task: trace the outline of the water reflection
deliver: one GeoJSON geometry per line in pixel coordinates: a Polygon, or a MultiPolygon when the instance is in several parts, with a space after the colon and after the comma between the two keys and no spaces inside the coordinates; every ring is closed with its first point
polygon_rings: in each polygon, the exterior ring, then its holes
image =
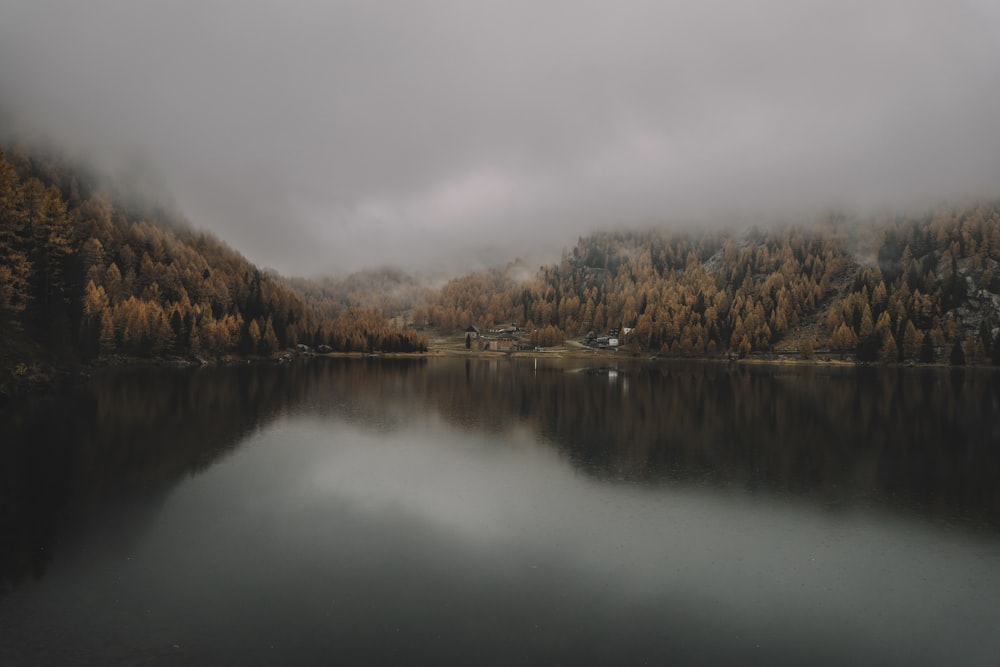
{"type": "Polygon", "coordinates": [[[945,519],[1000,525],[1000,384],[997,373],[924,370],[732,368],[714,365],[619,365],[615,368],[582,369],[530,361],[317,360],[295,365],[197,369],[142,369],[107,373],[73,394],[13,406],[1,419],[0,523],[7,538],[0,552],[0,573],[7,582],[42,573],[53,552],[56,525],[115,506],[155,506],[176,482],[216,461],[253,430],[283,414],[332,414],[380,434],[405,429],[428,412],[459,429],[507,434],[511,442],[549,441],[576,468],[599,479],[645,483],[681,483],[795,494],[830,507],[878,504],[945,519]]]}
{"type": "Polygon", "coordinates": [[[179,369],[128,369],[104,373],[77,390],[47,399],[37,398],[9,405],[0,417],[0,529],[5,537],[0,547],[0,591],[28,575],[41,576],[54,554],[56,529],[72,530],[80,521],[105,511],[128,512],[141,522],[144,508],[155,508],[178,481],[205,468],[239,444],[245,435],[257,426],[268,422],[303,400],[313,370],[302,368],[244,366],[232,368],[179,369]]]}
{"type": "Polygon", "coordinates": [[[615,368],[583,369],[503,361],[439,363],[416,367],[346,365],[322,378],[320,394],[341,396],[337,405],[314,402],[309,408],[322,412],[339,410],[362,423],[391,428],[429,410],[458,428],[503,432],[519,426],[555,446],[575,467],[603,479],[657,484],[666,480],[810,496],[831,507],[859,502],[880,503],[952,519],[963,518],[1000,526],[1000,492],[994,482],[1000,471],[1000,375],[989,372],[951,374],[947,371],[899,369],[729,368],[718,365],[619,365],[615,368]]]}
{"type": "Polygon", "coordinates": [[[582,369],[544,362],[314,360],[288,366],[112,372],[63,397],[19,405],[0,419],[1,571],[7,592],[0,596],[0,665],[28,661],[189,664],[387,663],[637,663],[803,664],[984,662],[996,658],[996,597],[1000,594],[999,388],[996,374],[913,370],[736,368],[716,365],[628,365],[582,369]]]}
{"type": "MultiPolygon", "coordinates": [[[[349,568],[355,557],[367,564],[350,570],[376,595],[390,596],[389,609],[397,609],[396,593],[413,585],[409,575],[383,590],[386,567],[421,572],[428,614],[446,613],[451,626],[467,632],[468,621],[442,609],[436,598],[444,593],[471,611],[475,602],[456,584],[477,591],[499,628],[474,635],[491,641],[517,627],[522,650],[555,661],[642,664],[642,660],[670,656],[684,664],[935,664],[997,654],[995,598],[1000,592],[1000,565],[995,557],[997,542],[944,531],[931,524],[878,512],[820,515],[812,508],[773,497],[700,486],[612,484],[569,468],[555,450],[510,444],[518,429],[491,436],[481,431],[462,432],[434,426],[382,435],[317,419],[283,427],[278,440],[300,443],[302,464],[283,468],[276,460],[254,466],[287,473],[279,487],[298,489],[291,512],[285,506],[277,514],[326,515],[325,507],[346,508],[360,523],[335,521],[328,536],[307,536],[290,529],[281,532],[283,544],[310,545],[324,554],[342,554],[344,537],[364,544],[343,563],[349,568]],[[569,637],[580,644],[558,652],[548,642],[569,637]],[[598,660],[592,650],[608,650],[598,660]]],[[[515,657],[505,647],[494,664],[509,664],[515,657]]],[[[290,502],[286,493],[277,492],[273,503],[290,502]]]]}

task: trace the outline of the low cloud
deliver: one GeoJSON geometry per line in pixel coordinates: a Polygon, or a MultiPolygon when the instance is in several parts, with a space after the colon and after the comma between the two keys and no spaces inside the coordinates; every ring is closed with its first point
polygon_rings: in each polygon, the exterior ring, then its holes
{"type": "Polygon", "coordinates": [[[439,0],[418,3],[316,2],[297,0],[277,5],[225,1],[152,3],[9,0],[0,12],[0,105],[18,132],[39,135],[110,166],[139,158],[154,165],[181,211],[259,263],[292,274],[336,273],[389,262],[411,267],[524,252],[541,245],[557,247],[594,228],[643,224],[702,224],[849,207],[904,206],[942,198],[993,195],[1000,189],[1000,87],[1000,8],[985,0],[940,3],[929,0],[709,2],[466,2],[439,0]]]}

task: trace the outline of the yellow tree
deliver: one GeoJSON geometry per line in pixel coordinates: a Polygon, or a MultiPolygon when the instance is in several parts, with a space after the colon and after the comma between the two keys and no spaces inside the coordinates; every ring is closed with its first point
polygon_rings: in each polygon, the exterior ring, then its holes
{"type": "Polygon", "coordinates": [[[112,314],[110,307],[106,306],[102,310],[100,314],[99,327],[99,353],[103,355],[113,353],[116,349],[116,341],[115,332],[112,314]]]}
{"type": "Polygon", "coordinates": [[[915,359],[918,357],[923,340],[923,336],[918,332],[912,321],[907,320],[904,331],[903,348],[903,355],[904,359],[915,359]]]}
{"type": "Polygon", "coordinates": [[[846,350],[856,348],[858,341],[857,336],[847,324],[842,322],[832,335],[830,341],[830,348],[837,350],[846,350]]]}
{"type": "Polygon", "coordinates": [[[260,328],[256,320],[251,320],[248,329],[249,339],[255,351],[259,349],[262,333],[260,328]]]}
{"type": "Polygon", "coordinates": [[[898,357],[898,350],[895,339],[890,331],[888,332],[885,337],[879,352],[879,357],[882,362],[887,363],[895,362],[898,357]]]}
{"type": "Polygon", "coordinates": [[[259,352],[263,355],[267,356],[277,351],[279,343],[274,329],[271,316],[268,316],[259,342],[259,352]]]}

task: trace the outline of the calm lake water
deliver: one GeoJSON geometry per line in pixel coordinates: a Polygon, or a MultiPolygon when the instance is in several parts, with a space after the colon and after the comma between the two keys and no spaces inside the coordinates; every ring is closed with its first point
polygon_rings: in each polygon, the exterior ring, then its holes
{"type": "Polygon", "coordinates": [[[541,361],[387,360],[311,359],[286,366],[108,371],[69,394],[9,406],[0,416],[0,665],[709,665],[1000,665],[1000,375],[985,371],[836,369],[637,364],[595,370],[541,361]]]}

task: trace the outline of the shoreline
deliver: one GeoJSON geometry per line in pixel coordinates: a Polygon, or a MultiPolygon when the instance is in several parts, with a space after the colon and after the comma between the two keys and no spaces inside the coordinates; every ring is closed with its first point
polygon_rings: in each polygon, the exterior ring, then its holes
{"type": "Polygon", "coordinates": [[[20,398],[46,393],[88,381],[93,372],[106,368],[145,367],[179,367],[229,366],[249,364],[286,364],[298,359],[320,358],[387,359],[466,359],[493,360],[507,358],[585,361],[590,360],[605,362],[614,360],[648,364],[668,364],[672,362],[722,364],[733,366],[775,366],[809,368],[922,368],[940,370],[986,369],[1000,371],[1000,367],[989,364],[968,364],[957,366],[942,362],[922,363],[910,360],[902,362],[860,362],[850,358],[838,359],[831,354],[817,354],[816,358],[808,359],[794,353],[756,353],[741,359],[730,357],[664,356],[623,351],[612,351],[573,346],[527,351],[497,351],[458,349],[447,347],[430,347],[426,352],[305,352],[288,350],[268,357],[244,357],[228,355],[215,358],[145,358],[116,355],[76,365],[55,364],[39,360],[19,362],[4,370],[7,376],[0,383],[0,404],[20,398]]]}

